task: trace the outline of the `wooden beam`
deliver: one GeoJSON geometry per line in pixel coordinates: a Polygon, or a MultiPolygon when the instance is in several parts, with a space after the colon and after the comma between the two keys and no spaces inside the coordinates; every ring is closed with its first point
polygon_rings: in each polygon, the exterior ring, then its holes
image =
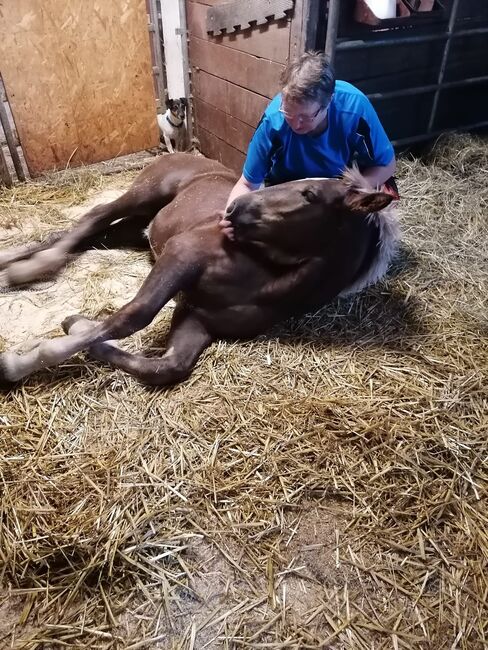
{"type": "Polygon", "coordinates": [[[291,26],[289,53],[289,59],[292,60],[296,58],[306,51],[315,49],[317,40],[317,32],[319,20],[319,14],[322,4],[320,0],[295,0],[295,6],[291,26]]]}
{"type": "Polygon", "coordinates": [[[2,148],[0,145],[0,183],[8,187],[12,187],[12,179],[8,167],[4,153],[2,148]]]}
{"type": "Polygon", "coordinates": [[[192,65],[211,74],[218,74],[222,78],[235,84],[259,94],[272,98],[281,88],[280,76],[283,69],[283,65],[264,59],[260,58],[197,38],[190,37],[190,54],[192,65]]]}
{"type": "Polygon", "coordinates": [[[153,73],[155,77],[156,86],[158,91],[158,98],[160,103],[160,107],[166,110],[165,105],[165,95],[164,72],[160,38],[159,23],[157,7],[157,0],[147,0],[149,7],[150,23],[149,30],[152,43],[152,49],[154,57],[155,70],[153,67],[153,73]]]}
{"type": "MultiPolygon", "coordinates": [[[[17,149],[17,144],[13,135],[6,109],[3,101],[3,97],[0,97],[0,120],[6,139],[10,154],[18,179],[22,181],[26,180],[25,174],[22,165],[17,149]]],[[[2,86],[3,82],[0,77],[0,86],[2,86]]]]}

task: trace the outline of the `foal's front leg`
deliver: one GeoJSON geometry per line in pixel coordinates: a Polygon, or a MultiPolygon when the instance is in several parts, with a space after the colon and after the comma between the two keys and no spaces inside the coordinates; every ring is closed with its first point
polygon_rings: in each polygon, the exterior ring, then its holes
{"type": "Polygon", "coordinates": [[[135,297],[117,312],[93,327],[76,333],[50,340],[41,341],[38,346],[23,354],[19,354],[9,351],[0,355],[0,380],[14,382],[41,369],[61,363],[80,351],[112,339],[124,338],[147,326],[166,303],[180,291],[190,286],[202,272],[206,256],[197,245],[201,242],[190,235],[181,235],[171,238],[135,297]]]}
{"type": "MultiPolygon", "coordinates": [[[[99,360],[104,361],[136,377],[145,384],[162,386],[177,383],[189,376],[202,352],[212,343],[212,337],[201,322],[189,311],[184,308],[177,307],[174,313],[169,334],[166,353],[160,358],[147,357],[142,354],[133,354],[122,349],[113,341],[108,341],[91,346],[88,350],[89,355],[99,360]]],[[[63,328],[70,334],[85,330],[90,327],[90,321],[80,316],[75,316],[63,321],[63,328]]]]}

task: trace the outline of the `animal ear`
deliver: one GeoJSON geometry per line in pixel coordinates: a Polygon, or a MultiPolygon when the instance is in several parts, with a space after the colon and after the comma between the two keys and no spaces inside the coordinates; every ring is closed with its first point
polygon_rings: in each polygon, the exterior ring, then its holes
{"type": "Polygon", "coordinates": [[[179,99],[181,100],[180,101],[183,106],[187,107],[188,105],[188,103],[187,98],[183,97],[179,99]]]}
{"type": "Polygon", "coordinates": [[[354,190],[348,190],[345,196],[344,200],[346,207],[355,212],[359,212],[363,214],[367,214],[381,211],[391,203],[394,197],[390,194],[383,192],[362,192],[354,190]]]}
{"type": "Polygon", "coordinates": [[[166,99],[165,104],[167,108],[171,108],[172,104],[172,100],[170,99],[166,99]]]}

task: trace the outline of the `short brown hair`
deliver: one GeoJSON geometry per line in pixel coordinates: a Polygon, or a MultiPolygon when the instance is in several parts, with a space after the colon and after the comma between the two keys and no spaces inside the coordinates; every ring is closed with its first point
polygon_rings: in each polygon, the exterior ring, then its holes
{"type": "Polygon", "coordinates": [[[323,52],[308,51],[303,54],[294,61],[289,63],[282,74],[283,94],[286,98],[297,102],[312,101],[316,101],[323,105],[328,103],[334,91],[335,83],[335,76],[331,65],[323,52]]]}

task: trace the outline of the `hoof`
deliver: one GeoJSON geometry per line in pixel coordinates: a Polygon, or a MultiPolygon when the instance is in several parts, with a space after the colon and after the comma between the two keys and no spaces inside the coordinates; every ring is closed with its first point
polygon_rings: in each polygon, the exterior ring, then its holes
{"type": "Polygon", "coordinates": [[[63,330],[66,334],[77,334],[92,329],[97,323],[97,321],[87,319],[87,318],[80,314],[75,314],[67,317],[63,320],[61,325],[63,330]]]}
{"type": "Polygon", "coordinates": [[[82,315],[78,314],[74,314],[67,317],[62,321],[61,326],[65,334],[69,334],[69,331],[72,326],[84,318],[82,315]]]}
{"type": "Polygon", "coordinates": [[[11,285],[22,285],[54,274],[66,264],[66,255],[53,248],[38,252],[28,259],[15,262],[10,265],[6,270],[7,281],[11,285]]]}

